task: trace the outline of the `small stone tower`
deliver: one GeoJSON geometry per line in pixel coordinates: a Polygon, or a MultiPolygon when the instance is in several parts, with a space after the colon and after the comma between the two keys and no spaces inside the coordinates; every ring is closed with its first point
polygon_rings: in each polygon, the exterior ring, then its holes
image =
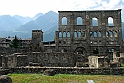
{"type": "Polygon", "coordinates": [[[42,30],[32,30],[32,43],[37,44],[38,44],[43,41],[43,34],[42,30]]]}

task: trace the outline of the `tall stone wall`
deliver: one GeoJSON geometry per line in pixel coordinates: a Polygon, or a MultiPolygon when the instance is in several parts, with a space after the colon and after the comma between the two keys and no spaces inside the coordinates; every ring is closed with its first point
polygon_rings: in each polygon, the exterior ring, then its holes
{"type": "Polygon", "coordinates": [[[97,48],[99,51],[99,55],[107,55],[107,50],[109,50],[113,49],[116,51],[120,52],[122,45],[122,35],[121,18],[121,9],[117,9],[119,10],[106,10],[82,11],[59,11],[59,20],[58,25],[59,27],[57,32],[56,30],[56,35],[55,39],[56,47],[57,51],[61,51],[63,48],[67,50],[67,51],[76,52],[77,48],[83,48],[82,50],[82,54],[84,54],[87,56],[92,55],[93,53],[92,51],[97,48]],[[109,19],[112,20],[112,23],[109,23],[109,19]],[[93,24],[95,18],[96,20],[96,25],[94,22],[93,24]]]}

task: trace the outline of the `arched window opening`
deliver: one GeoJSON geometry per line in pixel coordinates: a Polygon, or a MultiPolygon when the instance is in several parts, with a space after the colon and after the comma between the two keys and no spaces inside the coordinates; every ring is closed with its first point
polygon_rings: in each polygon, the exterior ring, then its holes
{"type": "Polygon", "coordinates": [[[77,25],[82,25],[83,24],[82,19],[81,17],[77,17],[77,25]]]}
{"type": "Polygon", "coordinates": [[[114,26],[113,18],[111,17],[109,17],[108,20],[108,26],[114,26]]]}
{"type": "Polygon", "coordinates": [[[59,37],[62,37],[62,32],[59,32],[59,37]]]}
{"type": "Polygon", "coordinates": [[[101,32],[98,32],[98,37],[101,37],[101,32]]]}
{"type": "Polygon", "coordinates": [[[63,37],[66,37],[66,32],[63,32],[63,37]]]}
{"type": "Polygon", "coordinates": [[[67,37],[70,37],[70,32],[67,32],[67,37]]]}
{"type": "Polygon", "coordinates": [[[79,31],[78,33],[78,37],[81,37],[81,32],[79,31]]]}
{"type": "Polygon", "coordinates": [[[92,26],[98,26],[98,19],[94,17],[93,19],[92,17],[92,26]]]}
{"type": "Polygon", "coordinates": [[[117,37],[117,33],[118,32],[114,31],[114,37],[117,37]]]}
{"type": "Polygon", "coordinates": [[[81,34],[82,37],[85,37],[85,32],[84,30],[81,34]]]}
{"type": "Polygon", "coordinates": [[[74,32],[74,37],[77,37],[77,32],[74,32]]]}
{"type": "Polygon", "coordinates": [[[94,32],[94,37],[97,37],[97,32],[94,32]]]}
{"type": "Polygon", "coordinates": [[[112,36],[113,38],[113,34],[112,31],[109,32],[111,38],[112,36]]]}
{"type": "Polygon", "coordinates": [[[90,32],[90,37],[93,37],[93,32],[90,32]]]}
{"type": "Polygon", "coordinates": [[[67,19],[68,18],[64,17],[62,19],[62,25],[67,25],[67,19]]]}
{"type": "Polygon", "coordinates": [[[107,31],[106,33],[106,37],[109,37],[109,33],[107,31]]]}

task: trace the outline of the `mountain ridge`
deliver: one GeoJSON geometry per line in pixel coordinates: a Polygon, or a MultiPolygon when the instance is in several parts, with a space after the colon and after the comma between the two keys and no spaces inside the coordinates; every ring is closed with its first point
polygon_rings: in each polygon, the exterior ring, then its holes
{"type": "MultiPolygon", "coordinates": [[[[0,31],[1,31],[0,33],[0,37],[5,37],[10,36],[12,37],[16,35],[21,38],[24,39],[33,37],[32,36],[32,30],[37,30],[35,29],[41,30],[41,28],[44,33],[44,41],[52,41],[54,40],[55,32],[56,31],[58,30],[58,13],[51,11],[48,12],[44,14],[40,13],[36,14],[33,18],[20,16],[18,15],[12,16],[8,15],[4,15],[2,16],[7,16],[5,20],[5,17],[4,19],[0,16],[0,18],[1,19],[1,17],[4,21],[5,23],[4,24],[3,26],[5,26],[1,28],[1,23],[2,21],[0,20],[0,31]],[[8,24],[11,27],[9,28],[10,29],[6,28],[7,23],[6,25],[7,22],[8,24]],[[9,21],[5,22],[6,20],[7,20],[9,21]],[[5,30],[6,29],[7,29],[9,30],[5,30]],[[9,18],[11,19],[8,19],[9,18]]],[[[124,22],[122,22],[122,36],[124,40],[124,22]]]]}

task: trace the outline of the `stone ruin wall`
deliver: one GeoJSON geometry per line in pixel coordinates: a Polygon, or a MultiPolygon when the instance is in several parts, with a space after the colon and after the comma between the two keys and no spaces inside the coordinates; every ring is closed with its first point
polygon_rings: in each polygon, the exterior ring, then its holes
{"type": "Polygon", "coordinates": [[[0,63],[3,68],[19,67],[24,66],[22,67],[26,66],[30,66],[28,65],[35,66],[47,66],[56,67],[54,66],[58,67],[56,66],[65,67],[63,66],[68,67],[68,66],[70,67],[74,67],[75,65],[75,57],[73,53],[59,53],[61,52],[55,53],[47,53],[43,52],[45,53],[39,52],[33,52],[26,55],[24,54],[15,54],[17,53],[8,56],[4,56],[0,57],[1,60],[2,58],[2,62],[0,63]]]}
{"type": "Polygon", "coordinates": [[[34,52],[30,53],[32,54],[28,54],[28,58],[29,62],[36,63],[40,63],[42,67],[43,66],[57,66],[55,67],[59,66],[63,66],[61,67],[66,66],[64,67],[71,66],[69,67],[75,66],[75,61],[74,54],[72,53],[63,53],[59,52],[55,53],[51,52],[52,53],[42,52],[44,53],[38,52],[40,53],[34,52]]]}
{"type": "Polygon", "coordinates": [[[61,51],[62,48],[66,48],[68,52],[69,51],[74,52],[76,48],[81,47],[83,47],[84,48],[86,52],[85,53],[86,56],[92,55],[92,51],[97,48],[99,49],[100,56],[101,55],[106,55],[107,50],[111,49],[115,49],[115,51],[122,52],[123,52],[121,48],[122,46],[122,36],[121,19],[121,9],[117,9],[119,10],[105,10],[87,11],[59,11],[59,20],[58,25],[59,27],[57,32],[56,30],[56,35],[55,39],[56,47],[57,51],[61,51]],[[96,25],[94,26],[92,22],[94,18],[97,19],[98,25],[96,25]],[[108,20],[109,18],[113,20],[113,25],[109,25],[108,20]],[[82,24],[78,24],[77,22],[79,17],[82,22],[80,23],[82,24]],[[81,33],[85,33],[85,35],[83,36],[79,36],[78,34],[83,34],[81,33]],[[66,23],[64,24],[63,20],[66,19],[66,23]],[[75,33],[78,35],[75,36],[75,33]],[[94,35],[95,33],[96,35],[96,36],[94,35]]]}

